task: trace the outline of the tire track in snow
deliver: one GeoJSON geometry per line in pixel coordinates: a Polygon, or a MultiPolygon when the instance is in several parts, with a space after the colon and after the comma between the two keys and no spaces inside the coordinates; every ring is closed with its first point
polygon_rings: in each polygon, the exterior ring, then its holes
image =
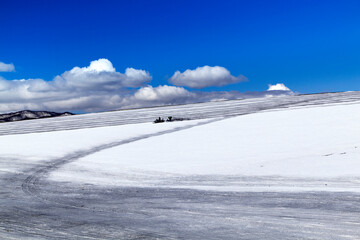
{"type": "MultiPolygon", "coordinates": [[[[41,202],[45,203],[51,206],[56,206],[74,209],[78,209],[90,211],[94,211],[93,209],[81,206],[74,205],[72,204],[68,204],[54,200],[49,200],[43,197],[39,193],[39,185],[42,179],[46,177],[49,173],[66,164],[77,160],[81,158],[98,152],[104,150],[145,139],[171,133],[188,129],[195,127],[200,126],[218,121],[223,120],[223,118],[217,118],[210,120],[171,129],[149,134],[146,134],[139,136],[118,141],[97,146],[90,149],[77,151],[66,155],[66,156],[53,160],[48,164],[39,168],[34,169],[32,174],[29,175],[23,182],[21,186],[22,190],[25,194],[29,195],[35,198],[41,202]]],[[[97,210],[96,213],[97,216],[109,217],[109,211],[107,211],[103,210],[97,210]]],[[[139,234],[134,230],[128,227],[123,227],[122,230],[131,233],[135,236],[139,234]]],[[[90,239],[98,239],[97,237],[93,238],[88,236],[79,235],[72,233],[71,236],[74,237],[90,239]]],[[[146,236],[147,238],[151,237],[157,239],[165,237],[159,234],[151,233],[151,236],[146,236]]],[[[67,232],[63,230],[57,230],[57,233],[66,236],[67,232]]],[[[166,236],[166,240],[167,239],[173,239],[173,238],[166,236]]],[[[68,239],[65,236],[64,239],[68,239]]],[[[25,231],[22,232],[26,233],[25,231]]]]}
{"type": "MultiPolygon", "coordinates": [[[[65,156],[54,160],[49,164],[45,166],[33,170],[33,173],[28,176],[24,181],[21,186],[24,193],[34,196],[40,200],[47,201],[37,194],[37,187],[41,179],[51,172],[64,165],[68,163],[73,162],[79,159],[90,155],[98,152],[104,150],[130,143],[149,138],[180,131],[188,129],[195,127],[204,125],[225,119],[223,118],[218,118],[198,123],[175,128],[154,133],[146,134],[139,136],[123,140],[113,142],[97,146],[90,149],[77,151],[69,154],[65,156]]],[[[65,205],[68,207],[77,207],[70,205],[65,205]]]]}

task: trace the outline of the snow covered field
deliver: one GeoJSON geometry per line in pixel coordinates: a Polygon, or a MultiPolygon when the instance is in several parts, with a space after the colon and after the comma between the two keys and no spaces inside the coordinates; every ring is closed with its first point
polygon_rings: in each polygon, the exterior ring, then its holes
{"type": "MultiPolygon", "coordinates": [[[[334,191],[360,191],[360,108],[360,103],[352,105],[317,107],[283,111],[273,111],[235,117],[206,124],[200,126],[146,139],[129,144],[111,148],[89,155],[67,165],[50,175],[50,179],[57,181],[65,181],[96,184],[153,187],[159,186],[218,190],[251,191],[264,191],[284,190],[288,191],[309,190],[334,191]],[[251,184],[243,178],[256,177],[251,184]],[[344,186],[345,178],[348,182],[344,186]]],[[[120,131],[128,132],[135,125],[125,125],[116,132],[112,132],[109,136],[119,135],[120,131]]],[[[139,129],[143,128],[148,129],[159,128],[157,124],[137,124],[139,129]]],[[[168,127],[174,124],[167,123],[159,127],[168,127]]],[[[193,124],[191,120],[180,124],[193,124]]]]}
{"type": "Polygon", "coordinates": [[[0,192],[0,238],[11,239],[257,239],[357,239],[360,235],[360,92],[275,97],[120,111],[0,124],[0,180],[2,188],[0,192]],[[193,119],[188,121],[154,124],[150,122],[157,117],[169,115],[193,119]]]}

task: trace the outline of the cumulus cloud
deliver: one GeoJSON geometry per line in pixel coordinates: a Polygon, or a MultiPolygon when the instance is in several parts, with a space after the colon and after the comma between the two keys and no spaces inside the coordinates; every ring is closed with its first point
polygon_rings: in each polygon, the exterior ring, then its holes
{"type": "MultiPolygon", "coordinates": [[[[57,76],[49,82],[42,79],[28,79],[6,80],[0,76],[0,112],[9,112],[27,109],[34,110],[89,112],[102,111],[127,108],[133,108],[164,105],[175,104],[181,104],[201,102],[266,96],[293,93],[289,91],[279,91],[279,86],[274,90],[262,92],[242,93],[236,91],[224,92],[216,91],[212,92],[196,91],[190,91],[180,86],[170,86],[166,85],[154,87],[147,84],[153,79],[147,71],[131,68],[127,68],[124,73],[118,72],[116,70],[110,61],[106,59],[101,59],[91,62],[89,66],[83,67],[75,67],[57,76]]],[[[219,67],[205,67],[211,69],[203,70],[204,66],[198,71],[194,70],[190,75],[195,79],[201,75],[202,72],[205,77],[209,72],[216,71],[219,77],[210,80],[215,84],[215,79],[228,79],[233,78],[227,70],[219,67]]]]}
{"type": "Polygon", "coordinates": [[[15,68],[13,64],[11,63],[12,64],[8,64],[1,62],[0,63],[0,72],[11,72],[15,71],[15,68]]]}
{"type": "Polygon", "coordinates": [[[155,87],[149,86],[139,89],[134,95],[135,98],[139,100],[152,101],[157,101],[159,100],[167,102],[176,99],[182,98],[186,98],[192,96],[190,92],[185,89],[181,87],[177,87],[164,85],[165,86],[161,86],[155,87]]]}
{"type": "Polygon", "coordinates": [[[269,84],[268,86],[268,90],[266,91],[292,91],[282,83],[278,83],[274,85],[269,84]]]}
{"type": "Polygon", "coordinates": [[[199,67],[194,70],[189,69],[181,73],[180,71],[176,71],[173,76],[168,81],[177,86],[184,86],[192,88],[196,88],[199,89],[212,86],[222,86],[243,81],[247,81],[246,77],[241,75],[237,77],[231,75],[229,71],[226,68],[218,66],[210,67],[212,66],[202,66],[204,67],[199,67]]]}
{"type": "Polygon", "coordinates": [[[110,61],[106,59],[100,59],[92,62],[86,67],[76,67],[57,76],[52,81],[47,81],[40,79],[32,79],[6,80],[0,77],[0,112],[14,111],[26,109],[37,110],[68,111],[95,111],[108,110],[122,107],[121,102],[130,96],[132,89],[136,90],[140,87],[145,86],[152,78],[148,72],[132,68],[127,68],[124,73],[117,72],[110,61]]]}
{"type": "Polygon", "coordinates": [[[156,87],[150,86],[143,87],[139,89],[134,93],[130,95],[124,96],[120,104],[120,108],[136,108],[153,106],[170,105],[178,104],[191,103],[199,101],[196,94],[189,91],[181,87],[177,87],[173,86],[164,85],[156,87]]]}
{"type": "Polygon", "coordinates": [[[112,64],[109,60],[105,59],[100,59],[95,61],[92,61],[88,67],[78,68],[80,67],[75,67],[69,71],[66,72],[55,78],[54,83],[59,87],[65,86],[66,87],[85,89],[92,90],[115,90],[124,87],[134,87],[134,88],[142,86],[145,83],[151,81],[152,78],[149,73],[143,70],[139,70],[132,68],[127,68],[124,74],[116,71],[112,64]]]}

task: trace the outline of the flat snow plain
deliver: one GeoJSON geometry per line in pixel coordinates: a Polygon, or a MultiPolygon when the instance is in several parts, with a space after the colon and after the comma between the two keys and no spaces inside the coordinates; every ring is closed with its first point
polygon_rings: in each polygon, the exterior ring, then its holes
{"type": "Polygon", "coordinates": [[[275,97],[122,111],[0,124],[0,131],[0,219],[0,238],[5,239],[360,239],[360,92],[341,93],[275,97]],[[157,124],[150,123],[157,116],[167,117],[165,114],[193,119],[186,121],[157,124]]]}

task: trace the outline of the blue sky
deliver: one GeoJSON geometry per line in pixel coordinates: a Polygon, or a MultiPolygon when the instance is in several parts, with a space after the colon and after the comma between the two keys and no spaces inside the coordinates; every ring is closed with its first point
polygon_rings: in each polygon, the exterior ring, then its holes
{"type": "Polygon", "coordinates": [[[0,76],[7,80],[18,79],[40,78],[48,81],[76,66],[85,67],[92,61],[101,58],[109,59],[118,72],[124,72],[127,67],[147,70],[152,76],[151,86],[169,84],[168,80],[177,70],[181,72],[206,65],[224,67],[234,76],[243,75],[248,78],[248,82],[241,82],[220,87],[209,87],[198,91],[265,91],[268,84],[283,83],[293,91],[305,93],[332,91],[360,90],[360,1],[215,1],[178,0],[166,1],[155,0],[149,1],[90,1],[52,1],[44,0],[14,1],[0,0],[0,62],[14,63],[16,72],[1,72],[0,76]]]}

